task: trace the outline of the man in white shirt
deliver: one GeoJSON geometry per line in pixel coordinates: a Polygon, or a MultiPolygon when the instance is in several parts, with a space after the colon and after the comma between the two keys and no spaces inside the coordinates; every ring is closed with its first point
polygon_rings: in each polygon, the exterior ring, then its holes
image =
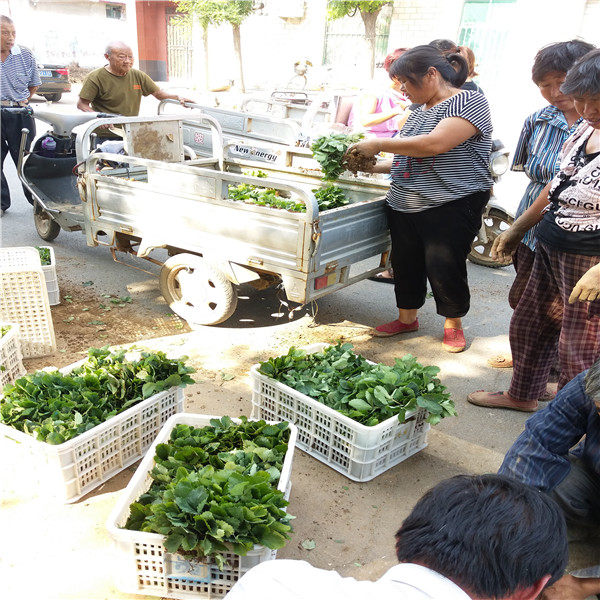
{"type": "Polygon", "coordinates": [[[400,563],[390,569],[376,582],[341,577],[337,572],[318,569],[303,561],[287,560],[268,561],[255,567],[240,579],[227,596],[227,600],[535,600],[544,588],[560,578],[567,563],[568,552],[565,520],[557,504],[546,495],[519,482],[497,475],[457,476],[440,483],[421,498],[396,534],[396,553],[400,563]]]}

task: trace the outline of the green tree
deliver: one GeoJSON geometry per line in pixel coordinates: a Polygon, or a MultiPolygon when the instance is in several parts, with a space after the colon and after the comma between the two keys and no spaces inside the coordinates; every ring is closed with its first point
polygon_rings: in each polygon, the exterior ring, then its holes
{"type": "Polygon", "coordinates": [[[376,36],[376,27],[377,19],[383,7],[389,4],[394,4],[390,1],[372,1],[366,0],[360,1],[330,0],[328,3],[328,19],[334,20],[348,16],[352,17],[359,11],[365,28],[365,37],[369,47],[370,57],[370,73],[371,79],[374,75],[376,36]]]}
{"type": "Polygon", "coordinates": [[[244,19],[253,12],[253,0],[176,0],[178,11],[192,18],[196,15],[203,29],[203,36],[205,53],[206,69],[208,74],[208,37],[207,33],[209,25],[218,25],[224,22],[230,23],[232,27],[234,48],[239,67],[239,84],[242,92],[245,92],[241,44],[241,37],[240,26],[244,19]]]}
{"type": "Polygon", "coordinates": [[[245,86],[243,68],[241,45],[241,39],[240,26],[244,19],[248,17],[252,12],[253,8],[253,4],[252,0],[226,0],[221,2],[222,14],[222,20],[230,23],[232,27],[234,48],[238,62],[239,68],[239,82],[241,91],[245,93],[245,86]]]}
{"type": "Polygon", "coordinates": [[[177,4],[177,11],[185,15],[183,19],[191,22],[195,17],[201,25],[203,32],[203,37],[205,77],[205,86],[208,91],[209,87],[209,58],[208,29],[210,25],[217,26],[222,22],[222,13],[221,8],[222,2],[211,0],[175,0],[177,4]]]}

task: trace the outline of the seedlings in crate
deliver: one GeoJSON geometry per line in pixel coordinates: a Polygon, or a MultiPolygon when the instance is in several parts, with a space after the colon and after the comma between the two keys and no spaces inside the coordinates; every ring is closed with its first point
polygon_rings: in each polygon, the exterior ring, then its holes
{"type": "Polygon", "coordinates": [[[186,356],[178,360],[167,358],[163,352],[142,352],[138,361],[125,361],[125,351],[110,352],[107,347],[100,349],[90,349],[85,363],[66,374],[55,371],[39,371],[21,378],[4,388],[4,395],[0,400],[0,422],[34,436],[38,440],[53,444],[70,440],[132,406],[155,394],[175,386],[183,387],[195,381],[188,375],[195,370],[185,365],[186,356]]]}
{"type": "Polygon", "coordinates": [[[183,424],[175,425],[168,443],[156,445],[155,465],[150,473],[153,483],[132,505],[125,529],[159,533],[166,536],[165,547],[170,553],[178,552],[187,556],[211,557],[222,570],[225,563],[224,553],[231,552],[244,556],[258,543],[274,550],[283,547],[289,538],[291,516],[284,511],[287,504],[282,491],[276,489],[281,472],[289,438],[289,423],[269,425],[264,421],[248,421],[246,417],[241,417],[241,423],[236,424],[228,417],[211,420],[209,426],[198,428],[183,424]]]}
{"type": "Polygon", "coordinates": [[[429,423],[436,424],[444,417],[456,415],[454,404],[449,394],[436,376],[440,369],[434,366],[421,366],[410,353],[395,361],[394,366],[370,363],[363,357],[353,352],[351,344],[338,343],[319,352],[308,354],[303,350],[292,347],[287,354],[261,363],[259,369],[262,374],[281,382],[366,426],[373,426],[396,415],[400,422],[404,422],[407,412],[419,408],[427,409],[429,423]]]}
{"type": "Polygon", "coordinates": [[[40,247],[36,246],[36,250],[37,249],[40,256],[41,265],[46,266],[51,265],[51,253],[49,248],[45,247],[40,247]]]}

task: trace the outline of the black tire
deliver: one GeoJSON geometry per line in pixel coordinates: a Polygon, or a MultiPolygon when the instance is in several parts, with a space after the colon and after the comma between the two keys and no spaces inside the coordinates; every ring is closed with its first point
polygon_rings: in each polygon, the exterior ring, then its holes
{"type": "Polygon", "coordinates": [[[56,92],[58,93],[44,94],[44,96],[47,101],[54,102],[58,102],[60,101],[62,97],[62,93],[60,92],[56,92]]]}
{"type": "Polygon", "coordinates": [[[37,233],[44,241],[52,241],[57,237],[61,229],[59,224],[49,216],[47,212],[40,208],[34,208],[34,222],[37,233]]]}
{"type": "Polygon", "coordinates": [[[160,289],[171,310],[187,321],[192,328],[198,325],[213,325],[226,321],[235,311],[237,304],[237,293],[232,283],[219,271],[202,258],[192,254],[180,253],[168,259],[162,266],[159,282],[160,289]]]}
{"type": "Polygon", "coordinates": [[[492,208],[483,218],[483,223],[486,230],[487,242],[483,243],[479,237],[479,232],[472,244],[468,259],[475,264],[492,268],[499,268],[508,266],[512,264],[512,260],[502,263],[493,260],[491,256],[491,251],[492,245],[497,236],[513,224],[514,218],[502,209],[492,208]]]}

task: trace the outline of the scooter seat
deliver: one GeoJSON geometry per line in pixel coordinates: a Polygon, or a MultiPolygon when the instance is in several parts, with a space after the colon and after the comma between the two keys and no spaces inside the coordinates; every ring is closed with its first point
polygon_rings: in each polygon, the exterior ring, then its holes
{"type": "MultiPolygon", "coordinates": [[[[41,110],[34,110],[34,116],[52,124],[54,134],[60,136],[69,136],[73,128],[89,121],[99,118],[101,113],[89,112],[81,112],[74,114],[64,114],[41,110]]],[[[107,116],[103,114],[102,116],[107,116]]]]}

